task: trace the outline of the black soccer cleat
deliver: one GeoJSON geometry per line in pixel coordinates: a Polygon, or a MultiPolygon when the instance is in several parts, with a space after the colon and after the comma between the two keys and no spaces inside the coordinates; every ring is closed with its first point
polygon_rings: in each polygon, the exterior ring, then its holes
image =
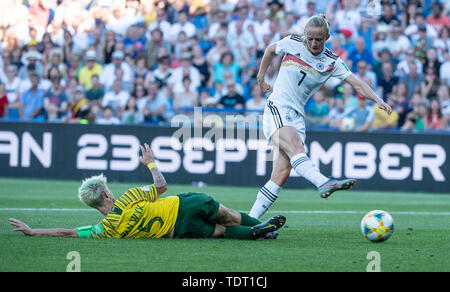
{"type": "Polygon", "coordinates": [[[251,230],[251,237],[252,239],[256,239],[264,236],[268,233],[276,231],[284,225],[286,221],[286,217],[282,215],[277,215],[272,217],[266,221],[252,227],[251,230]]]}

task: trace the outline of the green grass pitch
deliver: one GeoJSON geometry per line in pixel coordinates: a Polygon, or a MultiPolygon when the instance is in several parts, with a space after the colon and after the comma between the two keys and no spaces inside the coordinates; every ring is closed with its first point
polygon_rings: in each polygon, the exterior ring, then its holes
{"type": "MultiPolygon", "coordinates": [[[[13,227],[9,225],[8,218],[12,217],[22,220],[33,228],[48,228],[52,227],[71,228],[98,223],[102,218],[101,214],[84,206],[76,196],[80,181],[62,181],[0,178],[0,189],[0,271],[65,271],[70,261],[67,257],[68,252],[77,251],[80,255],[80,271],[118,271],[213,272],[356,271],[365,272],[372,259],[366,257],[371,250],[379,253],[381,271],[450,271],[450,194],[360,191],[356,185],[353,190],[335,193],[330,200],[321,199],[314,189],[284,189],[276,202],[262,220],[278,213],[287,216],[286,226],[281,229],[277,240],[265,240],[249,241],[218,239],[104,239],[100,240],[72,238],[26,237],[21,233],[13,232],[13,227]],[[373,243],[366,240],[360,232],[360,222],[365,213],[375,209],[387,210],[395,220],[395,232],[387,242],[373,243]]],[[[213,197],[226,206],[236,210],[249,211],[256,196],[257,188],[210,186],[203,188],[181,185],[170,185],[165,196],[190,191],[203,192],[213,197]]],[[[143,184],[112,183],[108,184],[117,197],[130,187],[143,184]]]]}

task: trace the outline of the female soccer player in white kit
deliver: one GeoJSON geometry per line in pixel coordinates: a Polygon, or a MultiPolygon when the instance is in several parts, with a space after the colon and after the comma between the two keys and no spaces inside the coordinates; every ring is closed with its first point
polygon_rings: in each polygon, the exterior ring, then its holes
{"type": "Polygon", "coordinates": [[[257,78],[262,91],[267,93],[272,89],[264,80],[264,76],[275,54],[284,54],[277,79],[274,84],[272,92],[268,99],[263,116],[263,130],[266,137],[274,146],[273,168],[270,180],[260,190],[249,215],[256,218],[261,217],[277,198],[282,187],[289,176],[292,168],[300,175],[312,183],[317,187],[322,198],[327,198],[335,191],[351,188],[357,181],[353,179],[337,180],[328,178],[322,174],[305,153],[305,114],[304,107],[307,99],[317,92],[330,77],[335,77],[349,83],[361,95],[370,99],[389,114],[393,111],[390,106],[377,96],[369,85],[355,77],[340,58],[325,47],[326,40],[330,37],[329,26],[324,14],[311,16],[305,24],[304,36],[290,35],[268,46],[263,56],[257,78]]]}

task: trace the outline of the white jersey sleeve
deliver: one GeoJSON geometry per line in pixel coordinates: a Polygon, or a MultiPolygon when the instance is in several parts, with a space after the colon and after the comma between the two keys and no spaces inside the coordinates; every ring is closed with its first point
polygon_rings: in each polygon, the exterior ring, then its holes
{"type": "Polygon", "coordinates": [[[276,42],[276,49],[275,53],[276,55],[289,53],[292,52],[298,51],[298,42],[302,42],[301,41],[300,37],[294,35],[290,35],[276,42]]]}
{"type": "Polygon", "coordinates": [[[339,58],[338,57],[337,62],[334,67],[331,76],[334,77],[335,77],[341,80],[345,80],[348,76],[352,74],[352,73],[341,58],[339,58]]]}

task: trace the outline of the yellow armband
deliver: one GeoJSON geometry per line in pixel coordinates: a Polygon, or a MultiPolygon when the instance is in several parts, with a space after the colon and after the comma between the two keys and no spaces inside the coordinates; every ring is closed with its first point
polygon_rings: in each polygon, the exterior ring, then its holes
{"type": "Polygon", "coordinates": [[[148,169],[151,170],[154,168],[157,168],[157,166],[155,162],[150,162],[152,163],[147,164],[148,169]]]}

